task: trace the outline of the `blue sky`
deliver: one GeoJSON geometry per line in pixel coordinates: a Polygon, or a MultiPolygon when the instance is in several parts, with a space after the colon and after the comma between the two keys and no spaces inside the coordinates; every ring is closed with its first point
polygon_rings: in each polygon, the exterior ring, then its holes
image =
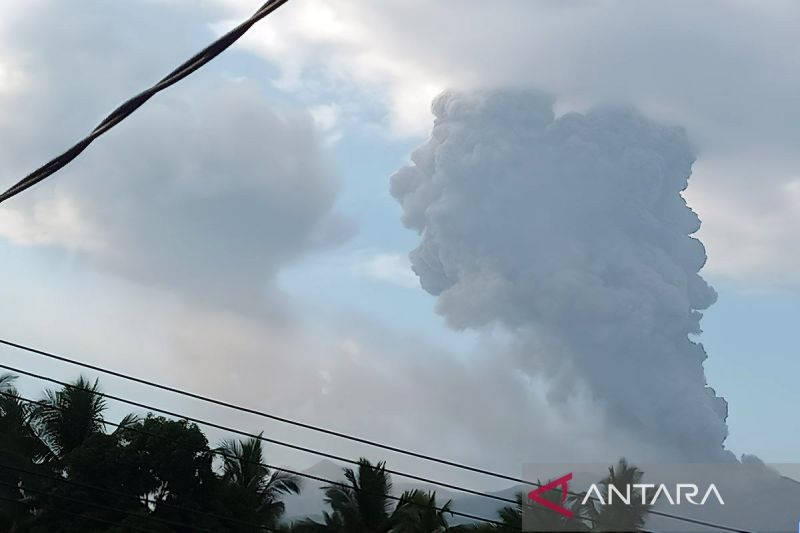
{"type": "Polygon", "coordinates": [[[709,354],[706,370],[710,383],[730,401],[730,432],[729,445],[737,451],[756,454],[772,462],[794,462],[800,433],[798,425],[791,422],[790,408],[798,399],[796,377],[800,371],[800,365],[797,360],[797,334],[793,330],[800,308],[800,298],[795,294],[776,291],[749,291],[719,283],[717,287],[721,299],[706,313],[703,323],[704,332],[701,338],[709,354]]]}
{"type": "MultiPolygon", "coordinates": [[[[630,444],[608,428],[599,405],[581,389],[559,403],[549,396],[553,375],[521,377],[496,373],[511,343],[502,328],[478,327],[455,331],[436,310],[437,298],[421,288],[407,258],[421,238],[401,223],[405,208],[390,194],[389,179],[431,135],[431,99],[443,90],[542,89],[554,97],[556,114],[602,107],[635,109],[653,123],[683,126],[697,156],[686,199],[704,222],[699,235],[710,256],[702,274],[720,294],[701,322],[708,382],[730,405],[728,449],[774,461],[797,461],[800,429],[789,409],[799,401],[796,321],[800,307],[800,160],[794,148],[800,140],[800,72],[787,58],[797,44],[788,20],[798,20],[798,6],[780,1],[756,12],[744,2],[710,2],[695,6],[691,18],[675,3],[608,3],[610,16],[601,19],[592,3],[510,2],[486,14],[479,3],[386,2],[380,10],[365,0],[345,0],[335,9],[318,0],[294,0],[200,73],[157,98],[61,173],[0,209],[0,258],[6,280],[3,336],[252,405],[269,405],[281,413],[428,451],[447,449],[460,459],[512,470],[530,458],[530,441],[537,439],[537,455],[582,454],[603,460],[630,444]],[[485,32],[465,31],[477,17],[484,21],[485,32]],[[599,452],[583,445],[592,439],[608,440],[599,452]]],[[[253,8],[249,0],[209,0],[199,9],[184,0],[149,1],[135,14],[149,38],[122,31],[132,8],[96,2],[80,14],[44,0],[31,5],[16,0],[0,7],[0,133],[5,141],[0,167],[8,183],[76,138],[121,99],[158,77],[253,8]]],[[[36,362],[34,368],[73,378],[73,371],[36,362]]],[[[31,361],[3,349],[2,357],[21,365],[31,361]]],[[[203,409],[164,397],[161,401],[200,413],[203,409]]],[[[41,387],[28,381],[22,388],[32,393],[41,387]]]]}
{"type": "MultiPolygon", "coordinates": [[[[734,452],[754,454],[770,462],[793,462],[800,447],[800,426],[784,419],[789,408],[800,400],[800,391],[796,385],[800,364],[797,357],[797,336],[794,325],[800,313],[800,297],[795,290],[753,289],[712,274],[707,277],[719,294],[719,300],[703,315],[703,333],[696,338],[703,343],[709,356],[705,366],[709,383],[730,402],[730,436],[727,443],[734,452]]],[[[345,209],[359,218],[361,230],[345,249],[326,257],[306,261],[285,275],[285,286],[294,293],[327,307],[349,306],[431,337],[443,345],[462,349],[467,357],[476,340],[471,332],[452,332],[434,310],[435,299],[423,291],[374,279],[364,279],[352,271],[352,252],[363,250],[402,254],[416,245],[416,234],[398,225],[399,209],[386,188],[386,177],[407,161],[414,142],[402,141],[390,142],[360,137],[353,141],[346,135],[332,147],[338,163],[345,171],[346,179],[340,202],[345,209]],[[309,285],[308,278],[320,282],[309,285]]]]}

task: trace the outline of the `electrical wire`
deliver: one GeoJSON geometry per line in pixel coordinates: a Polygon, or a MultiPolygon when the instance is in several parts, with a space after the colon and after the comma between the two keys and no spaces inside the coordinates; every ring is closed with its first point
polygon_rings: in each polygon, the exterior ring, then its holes
{"type": "MultiPolygon", "coordinates": [[[[351,489],[350,485],[322,477],[277,466],[262,462],[245,460],[218,449],[210,449],[207,453],[229,459],[282,472],[304,478],[326,483],[330,486],[336,486],[351,489]]],[[[424,505],[411,501],[406,501],[406,503],[436,510],[476,521],[497,525],[502,525],[502,523],[494,520],[467,513],[446,509],[442,507],[424,505]]],[[[168,437],[139,429],[135,425],[115,423],[95,416],[92,420],[105,425],[163,440],[169,440],[168,437]]],[[[7,392],[0,391],[0,395],[30,404],[40,406],[44,406],[62,411],[65,409],[44,402],[33,400],[7,392]]],[[[395,501],[405,501],[400,497],[389,494],[381,494],[362,491],[363,494],[383,497],[395,501]]],[[[79,389],[85,392],[92,392],[85,389],[79,389]]]]}
{"type": "Polygon", "coordinates": [[[269,0],[248,19],[190,58],[153,86],[124,102],[103,120],[90,134],[63,153],[29,174],[0,195],[0,204],[38,183],[67,165],[79,155],[96,139],[110,130],[129,116],[156,94],[164,90],[185,78],[215,58],[234,43],[258,22],[285,4],[289,0],[269,0]]]}
{"type": "MultiPolygon", "coordinates": [[[[234,43],[259,21],[285,4],[289,0],[270,0],[248,19],[182,64],[155,85],[124,102],[103,120],[90,134],[63,153],[32,172],[0,195],[0,204],[42,181],[68,164],[84,151],[92,142],[124,120],[156,94],[166,89],[190,75],[215,58],[234,43]]],[[[541,484],[410,451],[284,418],[210,398],[70,360],[0,339],[0,343],[42,355],[118,377],[233,409],[335,436],[379,448],[469,471],[534,486],[541,484]]],[[[480,496],[513,503],[513,500],[386,469],[388,473],[480,496]]],[[[225,429],[232,432],[349,463],[358,464],[356,461],[230,429],[225,429]]],[[[747,533],[746,531],[655,511],[649,511],[653,514],[736,532],[747,533]]],[[[170,414],[200,424],[224,429],[224,427],[175,414],[170,414]]],[[[160,412],[164,411],[107,395],[103,395],[109,398],[160,412]]],[[[27,503],[0,497],[3,500],[26,505],[27,503]]],[[[64,512],[71,515],[93,520],[99,519],[64,512]]],[[[490,520],[471,517],[476,519],[498,524],[490,520]]],[[[67,480],[52,478],[59,481],[67,480]]],[[[649,530],[639,530],[645,533],[649,530]]],[[[210,514],[192,510],[204,514],[210,514]]]]}
{"type": "MultiPolygon", "coordinates": [[[[283,442],[265,438],[261,435],[257,435],[232,428],[165,410],[123,398],[97,391],[93,391],[45,376],[6,365],[0,364],[0,368],[70,388],[87,392],[116,401],[120,401],[129,405],[161,413],[170,416],[183,419],[200,425],[204,425],[250,438],[253,438],[314,454],[354,464],[359,462],[329,454],[283,442]]],[[[735,533],[754,533],[747,530],[732,527],[655,510],[650,510],[649,513],[655,515],[714,528],[735,533]]],[[[422,478],[434,485],[444,486],[471,493],[496,499],[501,499],[516,505],[516,501],[460,487],[422,478]]],[[[402,476],[410,477],[411,475],[386,469],[387,472],[402,476]]],[[[576,497],[584,497],[583,494],[568,491],[567,494],[576,497]]],[[[541,487],[541,483],[527,482],[532,485],[541,487]]],[[[597,501],[596,497],[591,500],[597,501]]]]}
{"type": "MultiPolygon", "coordinates": [[[[3,369],[37,379],[47,381],[65,387],[77,390],[86,391],[103,398],[169,416],[186,420],[194,423],[268,443],[314,455],[358,466],[358,461],[341,456],[286,442],[222,425],[213,422],[166,410],[158,407],[99,391],[90,391],[66,382],[6,365],[0,364],[0,369],[3,369]]],[[[458,491],[507,503],[516,504],[516,500],[447,483],[428,478],[386,468],[386,473],[458,491]]]]}
{"type": "Polygon", "coordinates": [[[69,364],[150,387],[162,390],[200,401],[294,426],[392,452],[455,468],[496,478],[537,487],[541,484],[481,468],[471,466],[367,439],[325,428],[301,422],[284,417],[191,392],[119,372],[20,344],[0,338],[0,344],[69,364]]]}
{"type": "MultiPolygon", "coordinates": [[[[532,486],[541,487],[539,483],[431,456],[324,428],[227,402],[129,375],[119,372],[20,344],[0,338],[0,344],[69,364],[140,384],[219,406],[321,433],[382,449],[471,472],[532,486]]],[[[746,530],[710,523],[659,511],[651,510],[652,514],[716,528],[735,533],[753,533],[746,530]]],[[[19,371],[24,374],[64,385],[64,383],[27,372],[19,371]]],[[[0,364],[0,368],[18,372],[17,370],[0,364]]],[[[571,496],[582,497],[580,493],[568,492],[571,496]]],[[[435,485],[439,483],[428,481],[435,485]]],[[[183,416],[171,414],[169,416],[183,416]]],[[[495,499],[500,498],[489,495],[495,499]]],[[[465,492],[472,491],[468,488],[465,492]]]]}

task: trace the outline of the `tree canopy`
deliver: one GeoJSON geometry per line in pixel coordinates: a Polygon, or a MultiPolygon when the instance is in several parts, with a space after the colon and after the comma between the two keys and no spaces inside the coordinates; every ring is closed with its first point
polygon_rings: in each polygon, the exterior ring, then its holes
{"type": "MultiPolygon", "coordinates": [[[[40,533],[117,533],[143,531],[186,533],[200,531],[247,533],[265,531],[288,533],[444,533],[483,532],[506,533],[522,530],[523,522],[543,531],[636,531],[644,525],[648,506],[600,507],[589,501],[585,506],[573,496],[567,503],[575,518],[569,521],[541,507],[532,506],[520,492],[516,504],[500,508],[492,524],[456,523],[452,502],[439,500],[435,491],[411,490],[395,495],[385,464],[362,458],[353,467],[343,468],[343,479],[323,487],[325,508],[318,518],[295,519],[294,523],[286,523],[284,498],[302,491],[301,478],[266,466],[262,437],[223,441],[213,448],[197,424],[153,415],[127,415],[118,422],[109,422],[106,402],[100,393],[100,383],[81,378],[57,390],[45,390],[40,400],[32,403],[18,396],[13,375],[0,375],[0,531],[40,533]]],[[[611,467],[601,485],[639,483],[644,473],[623,460],[611,467]]]]}

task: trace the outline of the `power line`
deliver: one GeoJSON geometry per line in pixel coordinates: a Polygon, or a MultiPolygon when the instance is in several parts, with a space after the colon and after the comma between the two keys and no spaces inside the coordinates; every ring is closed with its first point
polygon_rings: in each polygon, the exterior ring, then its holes
{"type": "MultiPolygon", "coordinates": [[[[330,486],[336,486],[351,489],[350,485],[307,473],[296,471],[262,462],[245,460],[218,449],[210,449],[207,453],[229,459],[240,461],[244,463],[262,467],[304,478],[326,483],[330,486]]],[[[383,497],[395,501],[404,501],[409,504],[420,506],[476,521],[497,525],[502,525],[502,523],[494,520],[467,513],[446,509],[442,507],[424,505],[413,501],[406,501],[400,497],[389,494],[375,493],[361,490],[363,494],[383,497]]],[[[146,431],[131,425],[120,424],[108,421],[100,417],[96,417],[91,420],[110,426],[159,439],[168,440],[167,436],[146,431]]],[[[65,409],[39,401],[32,400],[18,395],[0,391],[0,395],[35,405],[49,407],[62,411],[65,409]]],[[[80,389],[89,392],[85,389],[80,389]]]]}
{"type": "MultiPolygon", "coordinates": [[[[259,21],[285,4],[289,0],[269,0],[247,20],[215,41],[178,67],[156,84],[123,103],[104,119],[90,134],[57,157],[32,172],[0,195],[0,204],[50,176],[68,164],[84,151],[91,143],[124,120],[155,95],[187,77],[215,58],[234,43],[259,21]]],[[[540,484],[406,450],[257,411],[199,395],[74,361],[0,339],[0,343],[129,380],[222,406],[376,447],[457,468],[534,486],[540,484]]],[[[268,442],[354,464],[359,463],[349,459],[270,439],[166,411],[128,400],[97,392],[92,392],[104,397],[235,433],[268,442]]],[[[510,499],[387,469],[388,473],[501,501],[516,503],[510,499]]],[[[743,531],[650,510],[650,513],[736,532],[743,531]]],[[[68,386],[66,383],[0,365],[0,367],[68,386]]],[[[0,498],[7,501],[25,504],[8,498],[0,498]]],[[[59,481],[69,481],[56,478],[50,478],[59,481]]],[[[125,511],[115,511],[132,514],[125,511]]],[[[36,474],[22,470],[29,474],[36,474]]]]}
{"type": "Polygon", "coordinates": [[[31,173],[0,195],[0,203],[20,193],[38,183],[67,165],[86,149],[93,141],[110,130],[129,116],[156,94],[164,90],[185,78],[215,58],[234,43],[259,21],[285,4],[289,0],[269,0],[248,19],[221,37],[186,61],[157,83],[139,94],[129,99],[118,107],[101,122],[90,134],[63,153],[31,173]]]}
{"type": "MultiPolygon", "coordinates": [[[[73,389],[79,390],[137,407],[153,411],[225,431],[317,455],[353,464],[359,464],[356,461],[296,445],[279,441],[214,423],[176,413],[98,391],[94,391],[78,387],[69,383],[45,376],[6,365],[0,364],[0,368],[25,375],[73,389]]],[[[704,526],[716,528],[720,530],[736,533],[752,533],[750,531],[655,510],[648,510],[650,514],[704,526]]],[[[424,481],[436,485],[515,504],[516,501],[458,486],[444,483],[392,470],[386,469],[387,473],[424,481]]],[[[582,497],[586,495],[568,491],[567,494],[576,497],[582,497]]],[[[531,485],[540,487],[542,483],[526,482],[531,485]]],[[[594,501],[600,501],[595,498],[590,499],[594,501]]]]}
{"type": "MultiPolygon", "coordinates": [[[[166,507],[194,514],[202,515],[220,520],[226,522],[236,523],[270,532],[274,531],[265,526],[221,515],[170,503],[165,501],[152,499],[145,496],[136,495],[75,481],[67,478],[30,470],[10,465],[0,463],[0,468],[15,471],[19,473],[34,476],[53,481],[94,491],[132,499],[154,505],[158,507],[166,507]]],[[[11,451],[9,450],[0,450],[1,451],[11,451]]]]}
{"type": "MultiPolygon", "coordinates": [[[[2,364],[0,364],[0,368],[76,390],[86,391],[98,396],[143,409],[186,420],[201,425],[280,446],[342,462],[358,465],[358,461],[326,452],[266,437],[260,434],[256,434],[229,427],[205,420],[170,411],[157,407],[103,392],[84,389],[63,381],[2,364]]],[[[492,499],[506,503],[517,504],[515,500],[435,480],[428,478],[386,468],[387,473],[398,476],[478,496],[492,499]]]]}
{"type": "MultiPolygon", "coordinates": [[[[35,354],[137,383],[156,388],[191,398],[280,422],[383,449],[469,471],[520,483],[538,487],[542,484],[457,463],[357,437],[331,430],[311,425],[222,401],[118,372],[26,346],[2,339],[0,343],[35,354]]],[[[68,384],[1,365],[0,367],[41,379],[45,379],[63,386],[68,384]]],[[[651,511],[652,514],[657,514],[667,517],[680,519],[674,516],[656,511],[651,511]]],[[[738,533],[748,533],[741,530],[732,528],[721,528],[738,533]]],[[[577,493],[569,493],[574,496],[582,496],[577,493]]],[[[507,499],[503,499],[512,503],[517,502],[507,499]]],[[[171,414],[169,415],[181,417],[182,415],[171,414]]],[[[118,398],[111,397],[120,401],[125,401],[118,398]]],[[[151,409],[145,405],[144,409],[151,409]]],[[[427,480],[434,484],[438,483],[427,480]]]]}
{"type": "MultiPolygon", "coordinates": [[[[337,437],[460,469],[541,488],[539,483],[482,469],[411,451],[300,422],[226,402],[132,376],[12,342],[0,338],[0,343],[11,347],[98,372],[220,406],[337,437]]],[[[265,440],[263,436],[257,436],[208,422],[201,421],[103,393],[95,392],[108,398],[146,409],[149,409],[219,429],[265,440]]],[[[649,513],[655,515],[735,533],[754,533],[747,530],[713,523],[651,509],[649,513]]],[[[63,386],[74,387],[73,385],[50,378],[0,364],[1,368],[58,384],[63,386]]],[[[352,463],[352,460],[345,459],[308,449],[271,440],[273,443],[352,463]]],[[[427,480],[427,482],[445,487],[447,484],[427,480]]],[[[570,496],[583,497],[581,493],[567,492],[570,496]]],[[[460,491],[475,493],[472,489],[455,488],[460,491]]],[[[478,492],[478,494],[495,499],[502,498],[478,492]]],[[[410,477],[410,475],[395,472],[396,475],[410,477]]]]}
{"type": "Polygon", "coordinates": [[[8,346],[72,365],[91,370],[122,379],[219,406],[324,434],[381,449],[463,470],[513,482],[534,486],[540,486],[540,484],[523,479],[483,469],[428,455],[321,427],[301,422],[262,411],[242,406],[144,379],[83,362],[6,340],[0,338],[0,343],[8,346]]]}

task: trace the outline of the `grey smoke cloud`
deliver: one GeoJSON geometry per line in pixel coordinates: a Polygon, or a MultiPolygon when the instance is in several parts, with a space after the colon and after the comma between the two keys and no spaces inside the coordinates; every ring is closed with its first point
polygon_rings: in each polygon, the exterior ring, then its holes
{"type": "Polygon", "coordinates": [[[706,261],[704,246],[692,236],[701,223],[682,197],[695,158],[683,130],[654,123],[630,110],[597,110],[554,117],[552,98],[537,91],[444,92],[433,103],[435,122],[430,140],[414,152],[411,166],[401,169],[391,178],[391,192],[403,208],[403,223],[419,232],[421,241],[410,257],[424,289],[438,297],[437,309],[454,328],[485,328],[499,325],[513,334],[519,368],[532,376],[544,374],[553,380],[551,399],[567,398],[572,383],[584,380],[595,397],[607,407],[609,421],[656,446],[696,460],[725,457],[727,403],[706,384],[703,367],[706,352],[688,336],[700,332],[701,312],[715,302],[716,294],[698,273],[706,261]]]}
{"type": "MultiPolygon", "coordinates": [[[[17,244],[46,245],[69,250],[93,266],[144,283],[174,289],[185,297],[206,299],[226,305],[245,306],[273,287],[276,273],[308,253],[340,244],[352,231],[352,225],[333,208],[339,191],[339,177],[326,157],[323,142],[308,111],[273,109],[257,83],[214,72],[227,64],[221,60],[152,101],[59,174],[6,205],[0,214],[0,234],[17,244]]],[[[56,2],[39,1],[28,10],[14,10],[2,24],[0,64],[19,74],[17,83],[0,84],[1,168],[9,183],[84,134],[107,110],[159,77],[209,39],[211,33],[206,25],[220,15],[206,6],[166,5],[146,8],[95,2],[87,12],[56,2]],[[148,37],[119,29],[119,19],[148,29],[148,37]],[[163,43],[171,44],[165,56],[163,43]]]]}
{"type": "MultiPolygon", "coordinates": [[[[800,23],[800,3],[791,1],[752,2],[732,0],[710,0],[705,2],[545,1],[508,1],[489,7],[479,0],[441,0],[434,2],[399,0],[340,0],[334,7],[324,0],[295,0],[293,9],[307,16],[290,16],[291,11],[276,14],[281,22],[265,33],[256,32],[242,44],[279,66],[278,82],[321,104],[340,102],[345,121],[350,116],[371,123],[384,119],[395,133],[421,135],[428,130],[430,100],[446,87],[475,88],[523,87],[544,89],[558,97],[559,109],[583,111],[589,106],[611,102],[631,104],[652,118],[684,125],[703,160],[695,168],[689,202],[703,212],[704,222],[700,235],[710,252],[708,275],[749,288],[797,288],[800,277],[800,204],[799,200],[800,72],[796,61],[800,48],[795,29],[800,23]],[[440,31],[443,20],[448,21],[448,31],[440,31]],[[478,20],[482,31],[473,31],[478,20]]],[[[235,6],[243,15],[251,9],[250,0],[217,0],[218,4],[235,6]]]]}

